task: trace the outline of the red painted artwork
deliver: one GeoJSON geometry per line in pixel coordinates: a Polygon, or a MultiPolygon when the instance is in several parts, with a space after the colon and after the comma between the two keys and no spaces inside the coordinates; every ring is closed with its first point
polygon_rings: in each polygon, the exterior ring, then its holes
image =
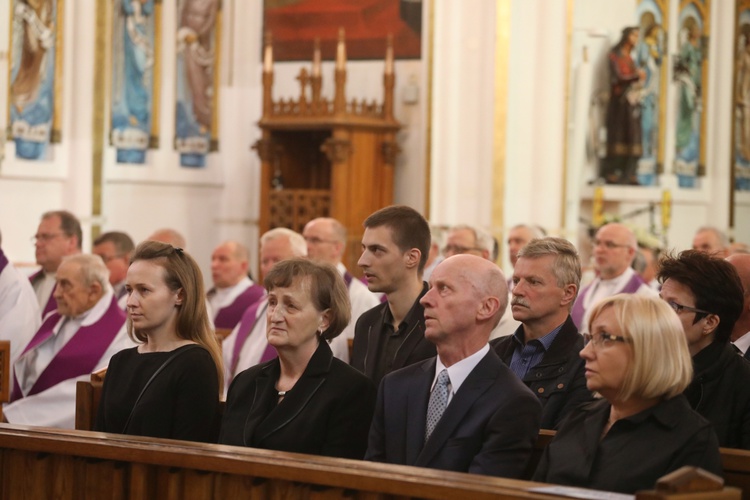
{"type": "Polygon", "coordinates": [[[334,60],[339,27],[345,30],[347,59],[383,59],[389,33],[393,35],[395,57],[399,59],[418,59],[421,55],[421,26],[422,0],[264,0],[264,31],[270,31],[273,39],[274,60],[279,61],[311,60],[314,40],[320,38],[323,59],[334,60]]]}

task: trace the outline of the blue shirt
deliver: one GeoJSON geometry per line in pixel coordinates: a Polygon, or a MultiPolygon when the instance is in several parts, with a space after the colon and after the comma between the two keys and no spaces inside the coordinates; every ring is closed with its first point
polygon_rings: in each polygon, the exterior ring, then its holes
{"type": "Polygon", "coordinates": [[[524,345],[524,335],[523,326],[518,329],[513,335],[513,340],[516,345],[511,359],[510,366],[511,370],[522,380],[524,379],[529,370],[539,364],[546,352],[552,344],[564,323],[564,322],[551,332],[544,336],[538,339],[533,339],[524,345]]]}

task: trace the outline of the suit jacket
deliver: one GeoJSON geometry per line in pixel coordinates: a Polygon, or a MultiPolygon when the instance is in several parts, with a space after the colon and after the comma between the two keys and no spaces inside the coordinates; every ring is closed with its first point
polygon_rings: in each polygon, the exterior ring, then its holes
{"type": "Polygon", "coordinates": [[[391,373],[384,378],[379,389],[375,414],[370,432],[366,460],[515,478],[522,476],[538,434],[541,411],[541,406],[537,398],[499,358],[491,349],[472,371],[455,394],[427,442],[424,440],[427,409],[432,382],[435,374],[436,357],[391,373]]]}
{"type": "MultiPolygon", "coordinates": [[[[385,339],[383,332],[388,303],[386,302],[376,306],[361,315],[356,324],[352,350],[351,365],[363,373],[377,385],[385,374],[378,373],[380,352],[384,345],[385,339]]],[[[403,335],[403,343],[397,351],[392,364],[392,371],[435,356],[436,352],[435,346],[424,337],[424,307],[418,302],[429,288],[425,282],[423,290],[417,299],[408,316],[409,322],[409,328],[403,335]]]]}
{"type": "MultiPolygon", "coordinates": [[[[529,369],[523,381],[539,399],[543,406],[541,427],[545,429],[556,429],[565,416],[574,408],[581,404],[592,400],[593,396],[586,386],[584,360],[578,355],[583,347],[583,340],[570,315],[569,315],[551,345],[537,365],[529,369]]],[[[517,344],[510,335],[489,342],[496,352],[509,367],[517,344]]]]}
{"type": "Polygon", "coordinates": [[[327,342],[320,342],[303,374],[294,386],[277,405],[278,393],[275,387],[280,375],[280,363],[278,358],[250,368],[236,376],[230,387],[220,433],[219,443],[346,458],[363,458],[366,447],[368,430],[374,409],[376,391],[371,381],[339,359],[334,358],[327,342]]]}

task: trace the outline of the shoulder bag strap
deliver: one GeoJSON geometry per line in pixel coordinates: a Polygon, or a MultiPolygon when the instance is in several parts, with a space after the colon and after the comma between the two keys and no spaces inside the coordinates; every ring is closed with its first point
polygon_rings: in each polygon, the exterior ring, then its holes
{"type": "Polygon", "coordinates": [[[173,360],[183,353],[201,346],[198,344],[193,344],[184,349],[180,349],[173,353],[153,374],[146,383],[137,398],[125,424],[122,433],[125,434],[127,430],[136,408],[143,395],[154,380],[173,360]]]}

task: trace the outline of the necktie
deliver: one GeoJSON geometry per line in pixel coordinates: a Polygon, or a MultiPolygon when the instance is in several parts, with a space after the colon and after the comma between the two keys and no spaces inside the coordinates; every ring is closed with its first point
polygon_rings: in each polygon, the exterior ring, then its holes
{"type": "Polygon", "coordinates": [[[450,379],[447,370],[443,369],[439,374],[435,385],[429,399],[426,423],[425,441],[429,438],[438,422],[441,418],[448,404],[448,400],[450,379]]]}

